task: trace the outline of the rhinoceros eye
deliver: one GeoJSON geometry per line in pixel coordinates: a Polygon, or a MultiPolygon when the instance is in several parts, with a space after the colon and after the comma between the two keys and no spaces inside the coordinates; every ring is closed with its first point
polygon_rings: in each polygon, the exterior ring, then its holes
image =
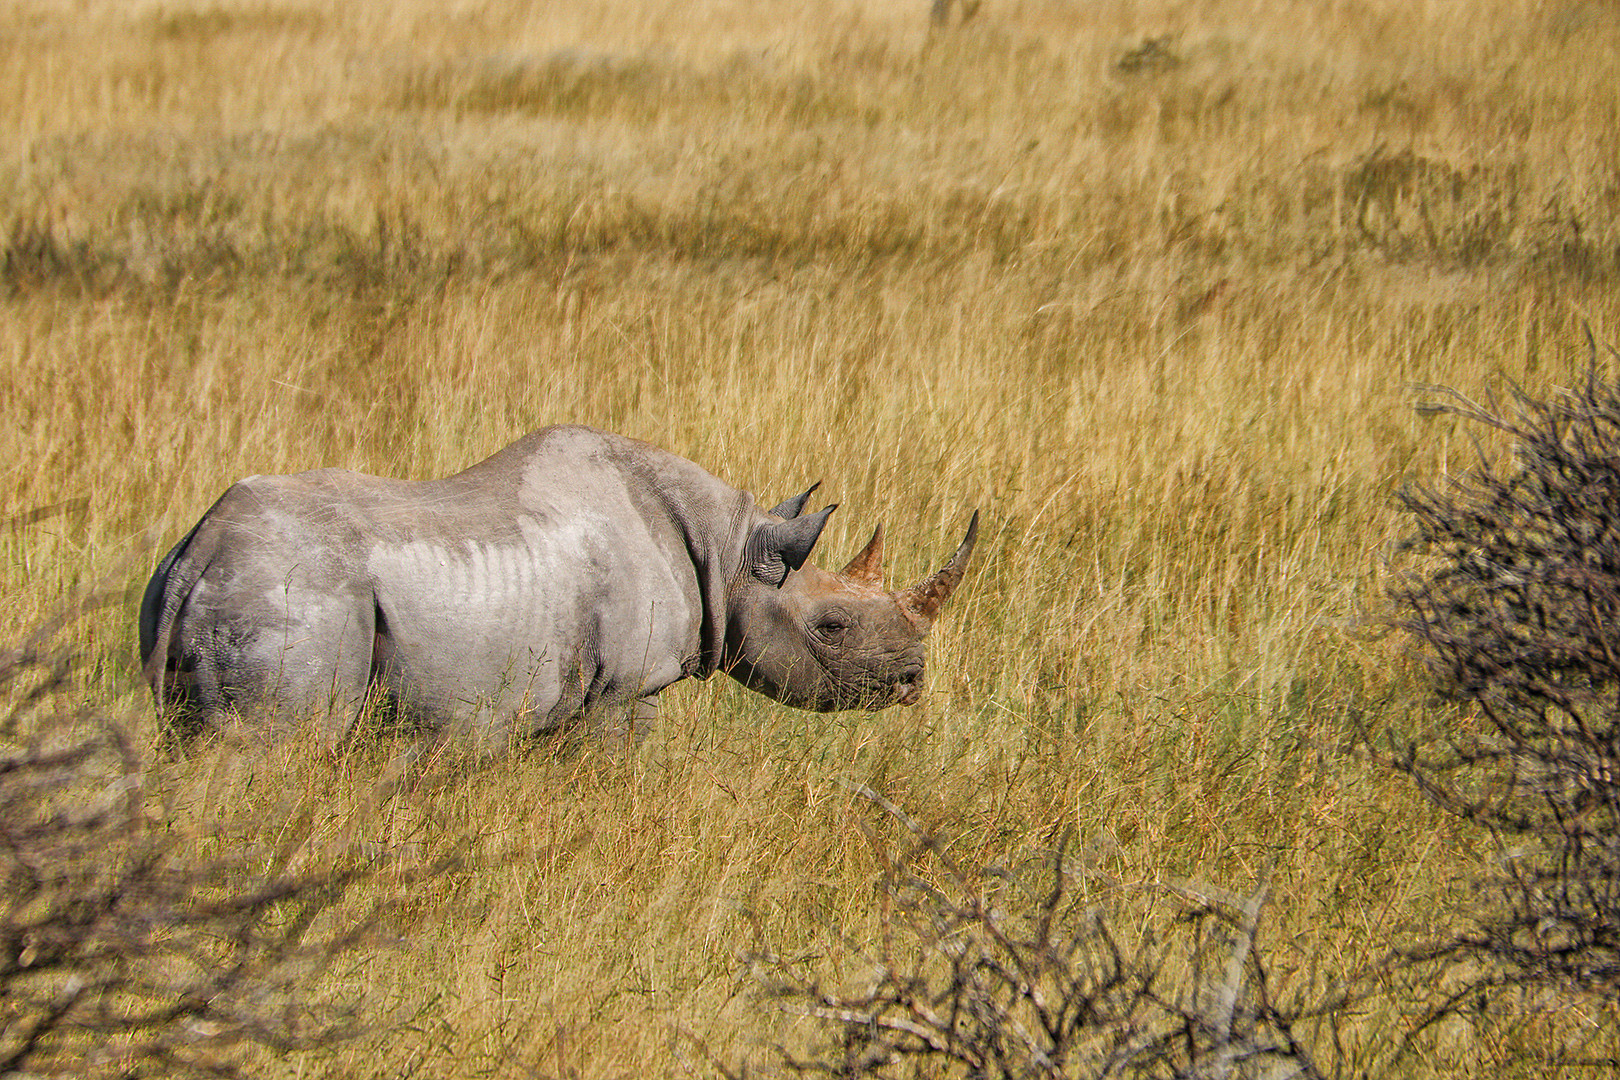
{"type": "Polygon", "coordinates": [[[818,637],[831,644],[836,644],[840,642],[851,625],[846,617],[837,613],[825,613],[816,621],[814,629],[818,637]]]}

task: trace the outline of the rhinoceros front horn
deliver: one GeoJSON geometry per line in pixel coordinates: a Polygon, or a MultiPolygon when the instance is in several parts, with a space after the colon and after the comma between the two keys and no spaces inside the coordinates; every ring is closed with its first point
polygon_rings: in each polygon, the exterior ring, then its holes
{"type": "Polygon", "coordinates": [[[975,511],[964,539],[949,562],[935,574],[907,591],[902,601],[907,608],[932,623],[940,609],[963,577],[975,543],[979,517],[979,513],[975,511]]]}

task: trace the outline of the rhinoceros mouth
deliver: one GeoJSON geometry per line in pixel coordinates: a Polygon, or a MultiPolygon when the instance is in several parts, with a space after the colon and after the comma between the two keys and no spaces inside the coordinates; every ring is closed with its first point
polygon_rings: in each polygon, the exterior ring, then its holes
{"type": "Polygon", "coordinates": [[[841,678],[826,668],[814,679],[775,678],[765,670],[744,661],[735,661],[728,670],[740,681],[786,705],[814,712],[863,711],[875,712],[896,705],[915,705],[922,699],[922,666],[909,667],[887,674],[874,671],[841,678]]]}
{"type": "Polygon", "coordinates": [[[854,688],[836,708],[876,711],[895,705],[913,706],[922,698],[922,670],[918,668],[905,670],[891,678],[880,681],[869,682],[854,688]]]}
{"type": "Polygon", "coordinates": [[[772,695],[785,704],[815,712],[859,711],[877,712],[895,705],[914,705],[921,699],[921,691],[918,683],[896,681],[886,684],[839,689],[827,694],[796,695],[792,694],[772,695]]]}
{"type": "Polygon", "coordinates": [[[920,701],[923,694],[923,682],[924,668],[920,664],[914,667],[908,667],[902,671],[896,685],[898,703],[907,706],[913,706],[920,701]]]}

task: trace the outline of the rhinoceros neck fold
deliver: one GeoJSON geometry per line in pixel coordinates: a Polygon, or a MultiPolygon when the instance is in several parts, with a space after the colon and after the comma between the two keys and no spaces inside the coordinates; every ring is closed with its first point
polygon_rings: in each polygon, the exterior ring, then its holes
{"type": "Polygon", "coordinates": [[[731,586],[744,560],[744,549],[749,530],[758,514],[753,495],[730,486],[691,463],[666,454],[668,468],[650,482],[649,493],[680,532],[686,563],[694,571],[701,611],[696,652],[685,658],[684,674],[706,679],[723,664],[731,586]]]}
{"type": "Polygon", "coordinates": [[[632,567],[663,563],[692,584],[691,596],[701,608],[693,612],[697,633],[681,663],[683,673],[701,678],[712,674],[722,664],[729,583],[741,561],[746,532],[756,515],[753,496],[731,486],[689,460],[639,440],[583,427],[559,426],[537,432],[467,472],[518,467],[522,475],[519,501],[529,510],[569,517],[607,514],[599,529],[620,539],[616,557],[632,567]],[[606,489],[623,501],[615,505],[606,489]]]}

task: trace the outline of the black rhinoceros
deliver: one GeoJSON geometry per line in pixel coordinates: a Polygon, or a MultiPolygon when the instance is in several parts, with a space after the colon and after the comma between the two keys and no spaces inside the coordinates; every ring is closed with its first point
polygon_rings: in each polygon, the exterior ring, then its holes
{"type": "Polygon", "coordinates": [[[159,706],[211,723],[229,714],[279,723],[300,716],[319,716],[326,741],[340,740],[373,693],[421,724],[467,737],[486,752],[578,716],[648,719],[657,693],[678,679],[721,671],[782,702],[809,709],[877,708],[919,700],[925,637],[941,606],[963,576],[977,533],[977,512],[950,563],[916,587],[890,593],[881,587],[881,525],[864,551],[837,575],[805,561],[835,506],[805,516],[803,508],[814,487],[769,511],[691,462],[638,440],[578,426],[555,426],[533,433],[465,471],[441,480],[411,482],[327,468],[291,476],[252,476],[233,485],[160,563],[145,591],[139,619],[141,659],[159,706]]]}

